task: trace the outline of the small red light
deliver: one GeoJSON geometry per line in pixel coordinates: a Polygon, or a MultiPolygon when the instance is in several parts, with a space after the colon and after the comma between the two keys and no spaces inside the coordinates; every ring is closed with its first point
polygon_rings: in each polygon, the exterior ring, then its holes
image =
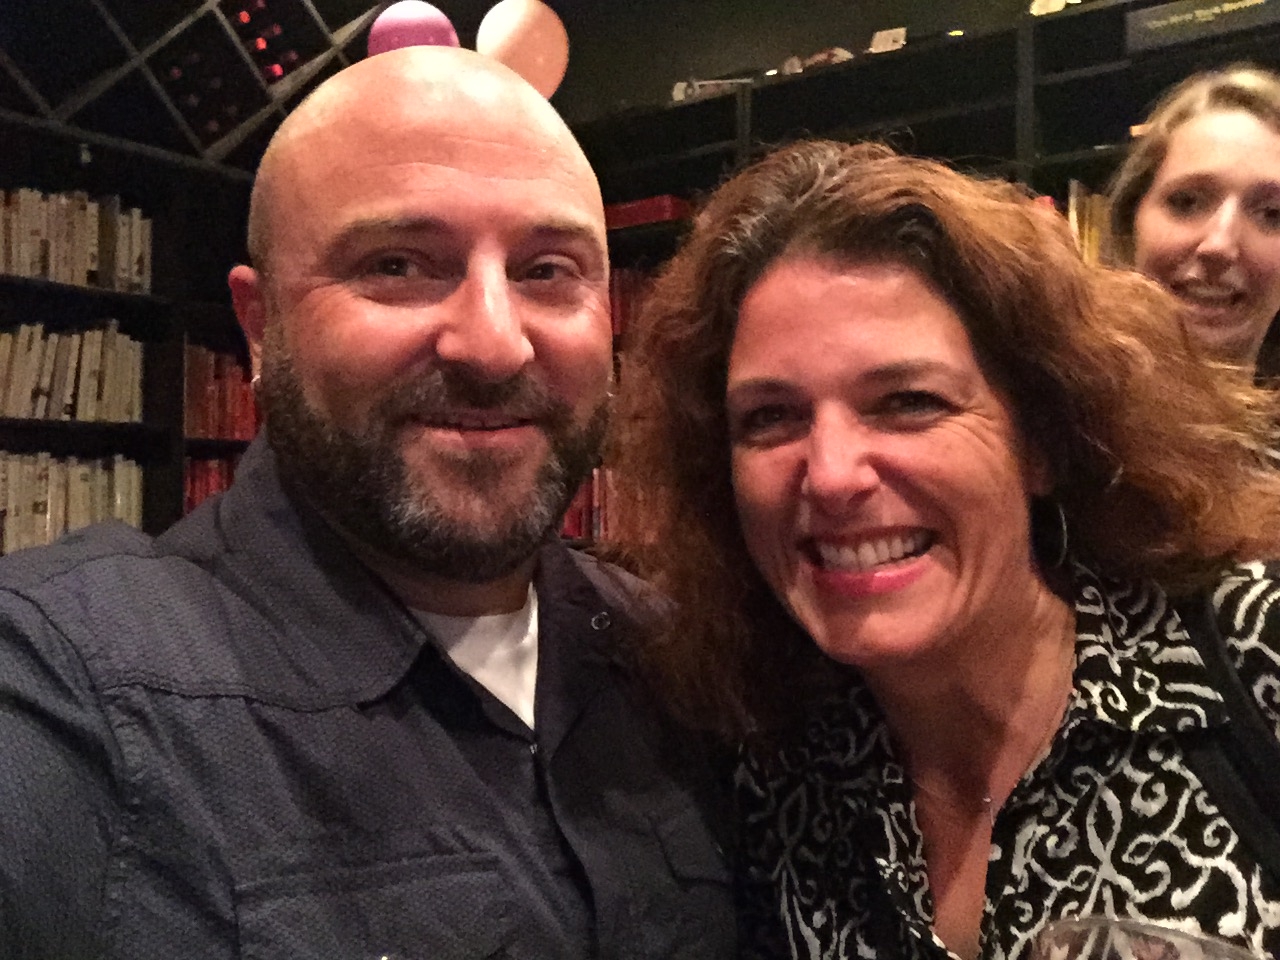
{"type": "Polygon", "coordinates": [[[247,11],[242,11],[238,16],[239,21],[244,24],[250,23],[251,18],[251,14],[247,11]]]}
{"type": "Polygon", "coordinates": [[[256,49],[260,51],[265,50],[267,46],[267,42],[265,38],[260,37],[255,40],[254,45],[256,49]]]}
{"type": "Polygon", "coordinates": [[[284,70],[280,64],[272,64],[267,68],[267,72],[272,78],[277,79],[281,78],[284,74],[284,70]]]}

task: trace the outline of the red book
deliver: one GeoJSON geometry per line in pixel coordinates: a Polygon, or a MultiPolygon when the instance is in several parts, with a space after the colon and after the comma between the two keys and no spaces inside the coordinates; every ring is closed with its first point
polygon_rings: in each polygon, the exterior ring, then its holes
{"type": "Polygon", "coordinates": [[[622,203],[609,204],[605,206],[606,227],[611,230],[650,223],[682,219],[690,215],[693,206],[688,201],[675,195],[665,194],[622,203]]]}

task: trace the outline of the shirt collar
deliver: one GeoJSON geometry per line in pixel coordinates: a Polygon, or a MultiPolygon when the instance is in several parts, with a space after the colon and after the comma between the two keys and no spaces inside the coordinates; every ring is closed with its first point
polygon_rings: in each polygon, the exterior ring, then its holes
{"type": "MultiPolygon", "coordinates": [[[[210,571],[228,591],[221,596],[227,620],[242,626],[227,629],[229,652],[255,664],[253,694],[273,702],[286,702],[302,710],[379,700],[403,680],[420,656],[439,656],[422,626],[306,501],[284,491],[264,430],[242,457],[234,484],[223,496],[203,505],[161,537],[157,548],[210,571]]],[[[552,541],[540,550],[535,578],[544,637],[551,628],[575,630],[564,643],[583,656],[597,655],[607,633],[598,627],[603,600],[560,543],[552,541]]]]}

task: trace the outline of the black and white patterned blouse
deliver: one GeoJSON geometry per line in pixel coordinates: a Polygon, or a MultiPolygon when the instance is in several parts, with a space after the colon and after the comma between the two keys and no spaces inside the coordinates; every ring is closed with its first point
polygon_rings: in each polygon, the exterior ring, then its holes
{"type": "MultiPolygon", "coordinates": [[[[1157,587],[1108,584],[1078,569],[1076,689],[1047,757],[1020,782],[995,820],[981,930],[982,958],[1025,958],[1036,930],[1051,919],[1097,914],[1148,920],[1225,938],[1280,957],[1280,882],[1264,872],[1182,759],[1185,738],[1225,721],[1225,710],[1179,620],[1157,587]]],[[[933,910],[922,843],[908,786],[879,711],[865,687],[858,685],[848,695],[816,712],[803,734],[766,765],[750,757],[739,767],[737,788],[744,833],[742,896],[745,956],[875,960],[942,959],[948,955],[931,930],[933,910]]],[[[1259,564],[1239,567],[1213,593],[1229,656],[1272,727],[1280,732],[1280,587],[1259,564]]]]}

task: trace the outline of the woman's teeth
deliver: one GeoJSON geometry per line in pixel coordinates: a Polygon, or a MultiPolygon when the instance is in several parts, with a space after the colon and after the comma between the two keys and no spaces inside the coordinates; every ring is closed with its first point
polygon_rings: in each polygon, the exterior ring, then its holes
{"type": "Polygon", "coordinates": [[[856,544],[842,544],[818,543],[815,547],[824,568],[854,572],[868,570],[878,566],[892,563],[923,553],[930,544],[930,536],[928,532],[921,530],[916,532],[863,541],[856,544]]]}

